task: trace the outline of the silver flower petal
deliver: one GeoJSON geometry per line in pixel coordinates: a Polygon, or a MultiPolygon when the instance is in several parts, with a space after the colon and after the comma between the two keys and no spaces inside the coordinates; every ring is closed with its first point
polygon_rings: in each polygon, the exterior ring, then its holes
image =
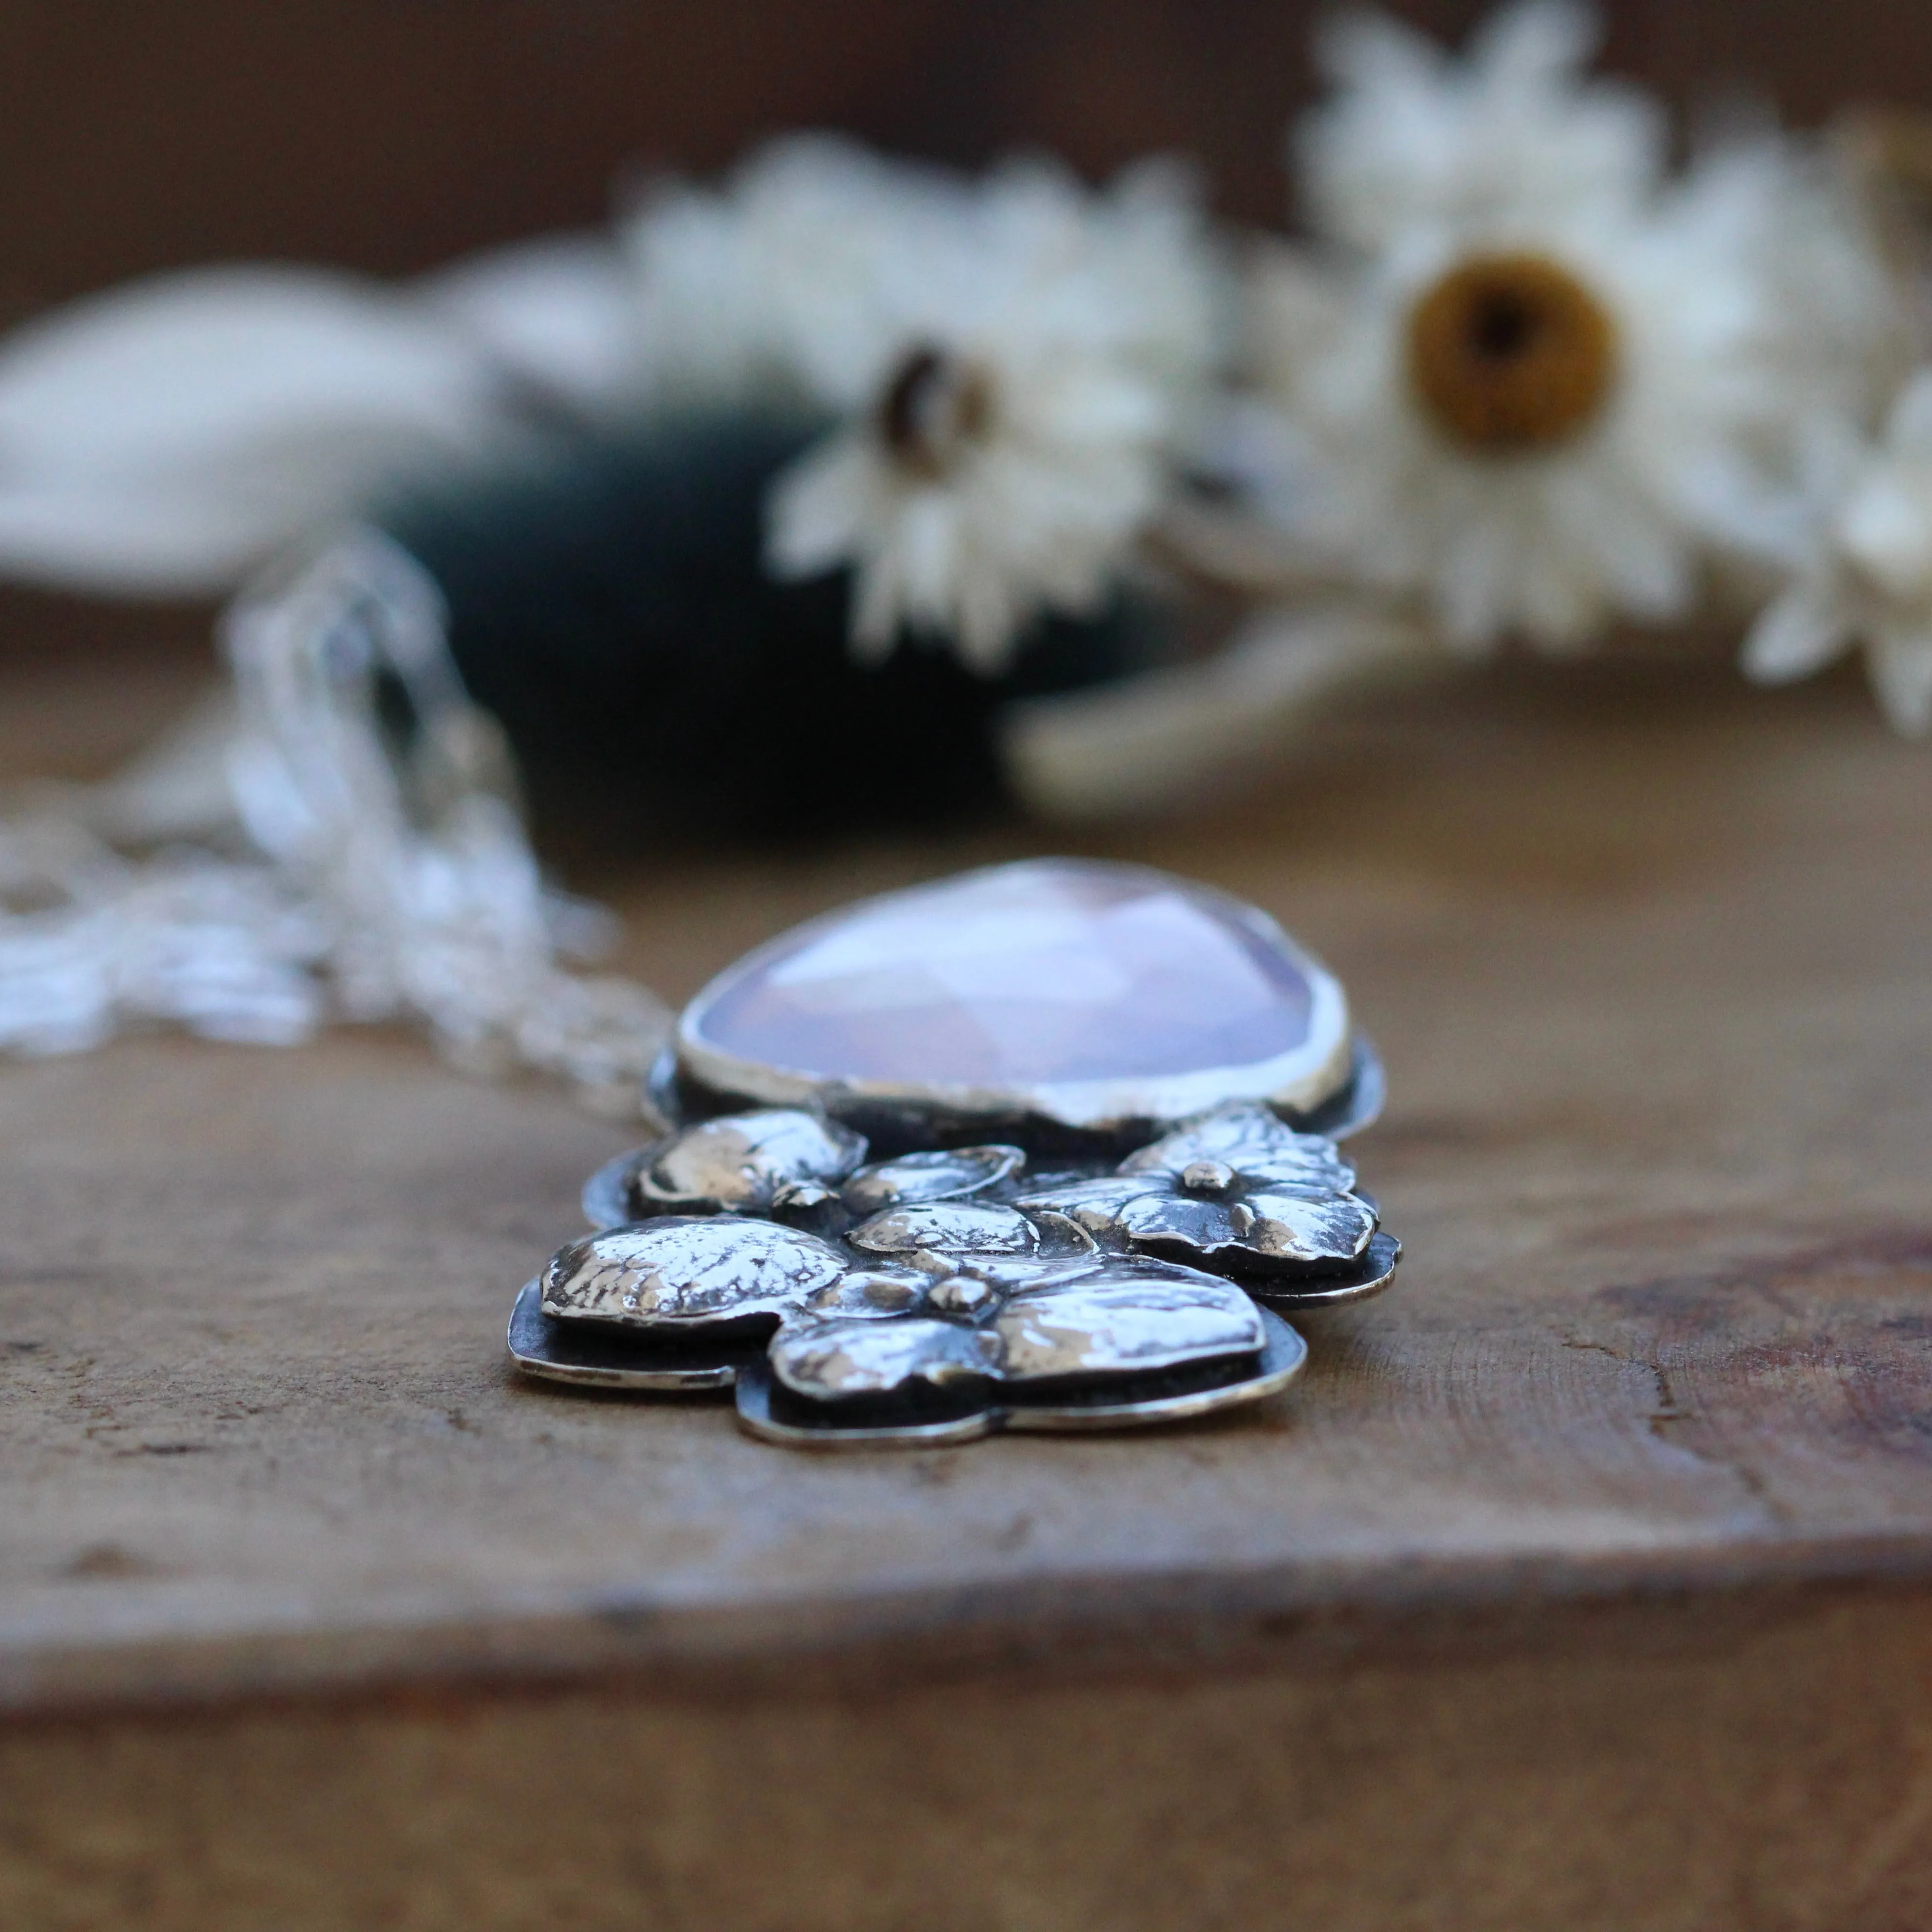
{"type": "Polygon", "coordinates": [[[923,1273],[930,1287],[949,1279],[967,1278],[983,1282],[1004,1294],[1088,1272],[1098,1254],[1097,1245],[1081,1228],[1062,1222],[1068,1238],[1061,1241],[1048,1226],[1048,1243],[1039,1252],[1028,1256],[943,1253],[930,1250],[919,1250],[904,1257],[906,1264],[923,1273]]]}
{"type": "Polygon", "coordinates": [[[1307,1360],[1306,1344],[1279,1316],[1258,1310],[1267,1339],[1259,1354],[1233,1359],[1226,1376],[1170,1391],[1149,1392],[1143,1382],[1123,1382],[1116,1396],[1103,1384],[1078,1382],[1030,1384],[1023,1400],[990,1401],[935,1418],[917,1413],[871,1417],[850,1405],[808,1404],[806,1414],[782,1414],[773,1402],[775,1380],[767,1360],[757,1358],[743,1366],[736,1378],[736,1410],[740,1427],[758,1438],[795,1448],[828,1451],[958,1445],[1006,1430],[1057,1433],[1082,1433],[1174,1424],[1252,1404],[1278,1394],[1291,1383],[1307,1360]]]}
{"type": "Polygon", "coordinates": [[[1258,1354],[1268,1339],[1259,1311],[1238,1288],[1198,1271],[1143,1258],[1091,1258],[1054,1267],[1008,1294],[974,1276],[956,1276],[933,1285],[922,1305],[898,1319],[868,1307],[844,1312],[847,1300],[860,1302],[880,1271],[856,1270],[814,1298],[811,1310],[790,1316],[770,1346],[769,1360],[779,1383],[796,1394],[821,1401],[892,1396],[921,1381],[940,1388],[978,1379],[1022,1385],[1072,1381],[1126,1381],[1180,1367],[1238,1360],[1258,1354]]]}
{"type": "Polygon", "coordinates": [[[1355,1172],[1330,1139],[1296,1132],[1264,1106],[1234,1102],[1204,1114],[1128,1156],[1118,1169],[1122,1174],[1165,1172],[1178,1177],[1195,1163],[1220,1162],[1242,1175],[1344,1192],[1353,1186],[1355,1172]]]}
{"type": "Polygon", "coordinates": [[[637,1156],[631,1185],[632,1206],[639,1214],[767,1213],[789,1192],[834,1189],[862,1162],[868,1147],[863,1136],[802,1109],[766,1109],[703,1120],[644,1150],[637,1156]]]}
{"type": "Polygon", "coordinates": [[[991,1324],[1001,1345],[1000,1379],[1012,1383],[1096,1376],[1130,1376],[1258,1353],[1266,1338],[1259,1312],[1240,1289],[1210,1276],[1154,1261],[1117,1260],[1071,1283],[1023,1290],[1010,1299],[991,1324]]]}
{"type": "Polygon", "coordinates": [[[1363,1255],[1377,1227],[1376,1209],[1348,1191],[1354,1172],[1326,1139],[1296,1133],[1264,1108],[1242,1102],[1215,1110],[1128,1157],[1114,1174],[1087,1179],[1073,1177],[1021,1196],[1018,1204],[1036,1214],[1062,1214],[1102,1244],[1122,1244],[1230,1274],[1316,1270],[1351,1266],[1363,1255]]]}
{"type": "Polygon", "coordinates": [[[1279,1192],[1254,1192],[1231,1201],[1144,1194],[1124,1204],[1114,1216],[1113,1227],[1136,1246],[1208,1262],[1232,1270],[1310,1268],[1353,1262],[1366,1250],[1377,1226],[1375,1212],[1354,1196],[1342,1194],[1313,1198],[1279,1192]]]}
{"type": "Polygon", "coordinates": [[[1379,1223],[1376,1209],[1358,1196],[1346,1192],[1312,1199],[1298,1192],[1256,1189],[1247,1194],[1245,1204],[1257,1218],[1246,1243],[1258,1255],[1285,1263],[1318,1264],[1355,1262],[1366,1252],[1379,1223]]]}
{"type": "Polygon", "coordinates": [[[851,1245],[868,1252],[890,1255],[934,1250],[939,1254],[1030,1256],[1040,1252],[1044,1240],[1041,1228],[1016,1209],[1002,1205],[966,1202],[943,1202],[898,1207],[874,1216],[850,1232],[851,1245]]]}
{"type": "Polygon", "coordinates": [[[1020,1148],[1004,1144],[952,1150],[916,1153],[862,1168],[847,1181],[842,1191],[844,1204],[854,1214],[868,1216],[898,1206],[962,1198],[983,1192],[1020,1171],[1026,1159],[1020,1148]]]}
{"type": "Polygon", "coordinates": [[[986,1330],[945,1320],[914,1316],[897,1320],[838,1319],[799,1323],[781,1330],[770,1345],[767,1357],[778,1381],[795,1394],[816,1401],[839,1401],[892,1395],[920,1381],[942,1388],[986,1379],[996,1372],[1000,1346],[998,1337],[986,1330]]]}
{"type": "Polygon", "coordinates": [[[592,1234],[568,1244],[554,1255],[542,1276],[543,1312],[554,1318],[614,1322],[665,1333],[688,1333],[788,1312],[844,1274],[847,1258],[828,1242],[769,1222],[718,1215],[702,1217],[670,1216],[592,1234]]]}
{"type": "Polygon", "coordinates": [[[1127,1176],[1115,1174],[1063,1180],[1039,1191],[1021,1195],[1016,1205],[1034,1214],[1050,1213],[1063,1216],[1095,1238],[1117,1232],[1118,1216],[1128,1204],[1145,1198],[1165,1201],[1172,1192],[1172,1184],[1164,1174],[1127,1176]]]}
{"type": "Polygon", "coordinates": [[[914,1268],[880,1264],[850,1268],[838,1280],[813,1294],[804,1305],[812,1315],[874,1320],[908,1314],[922,1301],[934,1277],[914,1268]]]}

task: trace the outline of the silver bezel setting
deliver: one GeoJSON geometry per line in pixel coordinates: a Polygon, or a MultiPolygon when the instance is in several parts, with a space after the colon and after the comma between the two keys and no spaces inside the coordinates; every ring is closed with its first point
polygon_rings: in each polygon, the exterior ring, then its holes
{"type": "MultiPolygon", "coordinates": [[[[933,888],[926,886],[877,896],[802,923],[744,956],[710,980],[682,1011],[676,1031],[676,1070],[684,1079],[724,1101],[815,1109],[836,1120],[869,1124],[884,1117],[903,1123],[906,1133],[982,1132],[1030,1122],[1098,1136],[1153,1131],[1230,1100],[1260,1101],[1290,1115],[1311,1116],[1348,1088],[1358,1072],[1346,996],[1338,980],[1264,913],[1232,896],[1144,867],[1119,866],[1108,869],[1177,885],[1216,902],[1228,918],[1294,962],[1311,989],[1308,1039],[1301,1047],[1256,1062],[1166,1075],[1001,1086],[854,1078],[747,1059],[713,1045],[704,1035],[704,1018],[718,1001],[773,958],[874,908],[933,888]]],[[[1014,868],[990,867],[959,876],[967,880],[1014,868]]]]}

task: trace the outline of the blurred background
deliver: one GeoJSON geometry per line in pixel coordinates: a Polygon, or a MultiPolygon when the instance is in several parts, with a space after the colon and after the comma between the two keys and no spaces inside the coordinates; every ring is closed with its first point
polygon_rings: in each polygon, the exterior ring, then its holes
{"type": "MultiPolygon", "coordinates": [[[[0,7],[0,322],[140,272],[214,258],[265,256],[322,260],[386,274],[416,271],[463,250],[544,228],[597,221],[626,168],[713,168],[759,136],[796,125],[835,125],[887,147],[971,164],[1012,147],[1048,146],[1094,175],[1150,148],[1180,148],[1201,158],[1221,212],[1254,222],[1282,217],[1281,130],[1310,87],[1307,32],[1322,0],[752,0],[700,7],[633,0],[9,0],[0,7]]],[[[1813,122],[1849,99],[1919,104],[1932,96],[1932,8],[1911,0],[1609,0],[1606,66],[1641,77],[1690,109],[1743,90],[1768,96],[1794,122],[1813,122]]],[[[1458,36],[1483,9],[1468,0],[1412,1],[1393,9],[1440,35],[1458,36]]]]}
{"type": "MultiPolygon", "coordinates": [[[[702,8],[632,0],[9,0],[0,5],[0,325],[137,274],[207,260],[269,256],[406,274],[470,250],[543,230],[601,221],[628,172],[717,168],[760,137],[796,126],[837,126],[887,148],[972,165],[1015,148],[1048,147],[1096,177],[1148,151],[1174,148],[1198,157],[1222,214],[1260,224],[1286,219],[1282,129],[1311,90],[1308,31],[1324,0],[751,0],[702,8]]],[[[1754,98],[1804,124],[1850,101],[1920,103],[1932,98],[1932,12],[1918,0],[1610,0],[1606,65],[1650,82],[1689,114],[1754,98]]],[[[135,610],[0,588],[0,652],[64,651],[73,643],[206,650],[206,608],[135,610]]],[[[1474,0],[1412,0],[1394,9],[1441,36],[1457,38],[1484,10],[1474,0]]]]}
{"type": "MultiPolygon", "coordinates": [[[[836,126],[887,148],[972,165],[1016,148],[1047,147],[1095,178],[1135,156],[1168,148],[1197,157],[1220,213],[1257,224],[1291,219],[1281,158],[1286,124],[1312,92],[1308,38],[1328,0],[755,0],[701,8],[633,0],[0,0],[0,326],[134,275],[209,260],[274,257],[404,275],[527,233],[602,221],[628,174],[718,168],[763,136],[798,126],[836,126]]],[[[1606,0],[1606,68],[1643,79],[1687,116],[1753,99],[1804,125],[1847,104],[1932,100],[1932,10],[1917,0],[1606,0]]],[[[212,605],[128,606],[0,586],[0,656],[14,667],[0,749],[16,767],[88,772],[141,743],[187,658],[212,663],[212,605]],[[32,700],[40,662],[51,674],[78,646],[98,652],[104,678],[85,755],[63,756],[64,734],[32,700]]],[[[1487,10],[1480,0],[1407,0],[1391,10],[1452,40],[1487,10]]]]}

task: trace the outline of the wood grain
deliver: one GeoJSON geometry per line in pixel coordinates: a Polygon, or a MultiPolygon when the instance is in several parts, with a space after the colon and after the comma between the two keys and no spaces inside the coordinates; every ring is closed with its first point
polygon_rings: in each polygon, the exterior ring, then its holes
{"type": "Polygon", "coordinates": [[[1924,1605],[1866,1598],[1756,1625],[1715,1617],[1664,1643],[1598,1622],[1563,1649],[1330,1660],[1322,1670],[1049,1681],[932,1682],[868,1691],[700,1700],[608,1687],[544,1695],[274,1706],[143,1724],[98,1720],[0,1732],[0,1916],[32,1931],[369,1932],[369,1928],[720,1928],[740,1932],[1242,1932],[1251,1928],[1421,1932],[1912,1932],[1932,1919],[1924,1605]]]}
{"type": "MultiPolygon", "coordinates": [[[[293,1053],[152,1040],[0,1072],[0,1896],[22,1924],[529,1924],[532,1873],[572,1904],[556,1923],[946,1928],[1257,1924],[1285,1884],[1328,1926],[1904,1928],[1932,1900],[1924,1766],[1932,1762],[1932,759],[1886,736],[1850,679],[1776,697],[1746,692],[1718,665],[1660,655],[1568,669],[1503,668],[1346,715],[1257,796],[1083,844],[1208,878],[1265,905],[1341,971],[1391,1067],[1393,1105],[1359,1155],[1410,1256],[1392,1295],[1310,1323],[1314,1362],[1299,1388],[1259,1415],[1133,1440],[996,1441],[962,1450],[822,1461],[746,1441],[724,1408],[578,1398],[512,1382],[500,1334],[514,1287],[573,1226],[578,1181],[625,1137],[542,1088],[467,1082],[400,1034],[347,1031],[293,1053]],[[505,1837],[514,1767],[552,1784],[575,1762],[625,1822],[602,1839],[568,1805],[505,1837]],[[757,1875],[732,1869],[751,1780],[788,1793],[757,1875]],[[970,1858],[975,1832],[1016,1850],[910,1917],[920,1876],[970,1858]],[[908,1785],[898,1848],[833,1854],[842,1816],[890,1812],[908,1785]],[[417,1814],[432,1790],[450,1836],[439,1851],[417,1814]]],[[[748,943],[853,892],[1040,846],[1036,831],[1000,824],[923,843],[574,858],[574,881],[621,898],[632,967],[679,996],[748,943]]],[[[90,692],[41,666],[0,694],[16,770],[44,742],[77,765],[90,692]]],[[[161,658],[101,724],[103,751],[170,688],[161,658]]]]}

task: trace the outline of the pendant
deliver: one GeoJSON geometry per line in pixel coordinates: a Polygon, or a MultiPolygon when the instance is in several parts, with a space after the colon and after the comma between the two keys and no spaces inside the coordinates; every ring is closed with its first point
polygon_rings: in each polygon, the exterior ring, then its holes
{"type": "Polygon", "coordinates": [[[1258,910],[1204,886],[1129,865],[1050,859],[1004,866],[875,898],[804,924],[728,968],[690,1003],[651,1089],[666,1132],[591,1176],[583,1201],[592,1232],[561,1247],[514,1304],[508,1351],[520,1371],[552,1382],[654,1395],[730,1390],[749,1433],[794,1447],[837,1448],[962,1442],[1001,1430],[1070,1432],[1172,1422],[1264,1400],[1289,1383],[1308,1352],[1286,1315],[1361,1298],[1388,1286],[1400,1253],[1336,1143],[1380,1111],[1383,1075],[1337,981],[1258,910]]]}

